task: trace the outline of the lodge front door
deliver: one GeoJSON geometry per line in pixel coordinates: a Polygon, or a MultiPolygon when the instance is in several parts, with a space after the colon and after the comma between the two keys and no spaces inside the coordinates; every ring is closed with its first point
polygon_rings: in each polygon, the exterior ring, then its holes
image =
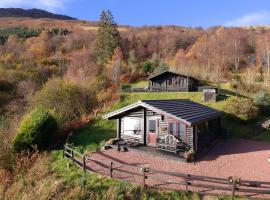
{"type": "Polygon", "coordinates": [[[147,131],[148,137],[148,146],[152,146],[155,147],[156,145],[157,136],[158,132],[158,119],[152,118],[153,119],[149,119],[148,122],[148,133],[147,131]]]}

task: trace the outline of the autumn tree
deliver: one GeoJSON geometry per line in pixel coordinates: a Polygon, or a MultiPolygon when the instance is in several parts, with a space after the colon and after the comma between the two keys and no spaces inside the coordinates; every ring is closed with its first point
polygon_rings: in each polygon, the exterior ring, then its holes
{"type": "Polygon", "coordinates": [[[122,67],[123,65],[122,61],[123,55],[121,50],[118,46],[114,51],[110,65],[111,65],[112,76],[112,80],[113,82],[117,82],[118,81],[122,71],[122,67]]]}
{"type": "Polygon", "coordinates": [[[260,65],[263,66],[266,64],[267,69],[266,74],[266,78],[265,82],[268,84],[269,84],[270,76],[270,33],[268,32],[258,37],[257,42],[257,55],[260,65]]]}
{"type": "Polygon", "coordinates": [[[133,49],[129,52],[128,63],[129,70],[133,72],[136,71],[136,70],[138,66],[138,61],[135,50],[133,49]]]}
{"type": "Polygon", "coordinates": [[[106,64],[111,58],[116,47],[119,46],[120,38],[120,34],[117,28],[118,28],[117,24],[114,20],[112,13],[108,10],[104,11],[102,11],[99,22],[99,27],[97,35],[95,52],[96,50],[96,60],[98,64],[106,64]]]}

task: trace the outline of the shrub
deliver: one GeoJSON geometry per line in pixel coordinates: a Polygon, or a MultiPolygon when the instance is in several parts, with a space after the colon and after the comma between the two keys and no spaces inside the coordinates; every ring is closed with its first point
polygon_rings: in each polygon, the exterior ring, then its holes
{"type": "Polygon", "coordinates": [[[30,29],[26,27],[13,27],[11,28],[1,28],[0,31],[0,44],[4,44],[10,35],[15,35],[20,38],[24,38],[37,37],[40,35],[41,31],[40,29],[30,29]]]}
{"type": "Polygon", "coordinates": [[[257,105],[260,109],[260,111],[264,114],[269,114],[270,112],[270,95],[268,93],[264,92],[260,92],[254,96],[254,101],[255,105],[257,105]]]}
{"type": "Polygon", "coordinates": [[[55,78],[57,79],[52,79],[47,82],[44,86],[41,91],[37,92],[35,96],[33,97],[33,101],[34,105],[38,106],[42,106],[50,110],[54,110],[58,120],[61,124],[67,122],[67,121],[81,118],[84,115],[91,113],[96,104],[96,95],[94,89],[90,86],[77,85],[72,83],[66,83],[63,79],[55,78]]]}
{"type": "Polygon", "coordinates": [[[142,72],[146,73],[151,72],[153,72],[154,68],[154,63],[150,62],[152,61],[148,61],[144,63],[140,66],[142,72]]]}
{"type": "Polygon", "coordinates": [[[188,162],[190,162],[194,161],[194,160],[196,153],[194,150],[190,149],[191,150],[186,151],[184,155],[184,156],[188,162]]]}
{"type": "Polygon", "coordinates": [[[120,77],[120,81],[123,83],[133,83],[140,80],[144,80],[146,78],[146,74],[138,72],[133,72],[131,73],[124,74],[120,77]]]}
{"type": "Polygon", "coordinates": [[[38,107],[24,117],[19,128],[17,132],[17,134],[13,142],[13,149],[15,152],[19,152],[23,150],[32,149],[36,145],[39,149],[43,149],[49,146],[51,140],[58,127],[57,123],[54,117],[48,110],[44,109],[45,108],[38,107]]]}
{"type": "Polygon", "coordinates": [[[132,87],[131,86],[130,84],[122,84],[121,86],[121,90],[124,91],[128,90],[132,87]]]}
{"type": "Polygon", "coordinates": [[[253,103],[252,99],[245,98],[231,97],[226,101],[226,102],[224,106],[224,110],[229,113],[242,120],[246,121],[257,117],[258,113],[258,109],[256,105],[253,103]]]}

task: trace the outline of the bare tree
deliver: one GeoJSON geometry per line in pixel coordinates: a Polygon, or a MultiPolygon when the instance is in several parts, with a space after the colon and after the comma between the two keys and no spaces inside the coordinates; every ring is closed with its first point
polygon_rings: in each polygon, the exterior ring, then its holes
{"type": "Polygon", "coordinates": [[[265,81],[267,85],[269,84],[270,76],[270,33],[268,32],[266,32],[266,33],[258,37],[257,42],[257,57],[259,58],[259,62],[261,66],[264,66],[266,64],[267,69],[266,74],[266,81],[265,81]]]}

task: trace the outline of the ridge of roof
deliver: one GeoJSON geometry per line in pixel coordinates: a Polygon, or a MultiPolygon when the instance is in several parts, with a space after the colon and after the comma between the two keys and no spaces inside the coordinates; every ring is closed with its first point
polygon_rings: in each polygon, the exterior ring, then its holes
{"type": "Polygon", "coordinates": [[[143,107],[148,109],[153,110],[163,115],[166,115],[175,119],[180,120],[184,122],[189,125],[192,125],[211,118],[217,117],[222,115],[222,112],[212,108],[206,106],[195,102],[188,99],[165,99],[163,100],[141,100],[137,102],[130,105],[109,113],[103,116],[104,119],[109,119],[115,116],[120,115],[132,109],[137,109],[135,108],[143,107]],[[177,103],[181,103],[179,104],[177,106],[177,103]]]}
{"type": "Polygon", "coordinates": [[[185,76],[195,80],[200,81],[200,80],[192,76],[190,76],[178,73],[168,70],[164,71],[155,75],[153,75],[153,76],[148,78],[148,80],[150,80],[159,76],[165,73],[171,73],[181,76],[185,76]]]}

